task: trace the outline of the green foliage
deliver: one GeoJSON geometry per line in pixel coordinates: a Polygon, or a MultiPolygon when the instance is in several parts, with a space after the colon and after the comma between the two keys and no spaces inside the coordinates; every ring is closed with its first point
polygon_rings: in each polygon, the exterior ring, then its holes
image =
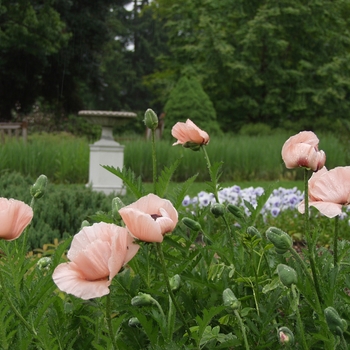
{"type": "MultiPolygon", "coordinates": [[[[65,185],[55,186],[49,182],[46,189],[45,194],[42,198],[36,200],[34,209],[35,215],[31,225],[28,229],[28,245],[31,250],[35,248],[40,248],[49,243],[53,244],[56,238],[60,241],[73,235],[79,231],[82,221],[86,219],[90,220],[89,216],[101,210],[107,212],[111,211],[111,206],[112,196],[107,196],[102,193],[93,192],[91,189],[82,185],[69,186],[65,185]]],[[[28,176],[24,177],[18,173],[3,173],[0,177],[0,197],[13,198],[22,200],[29,204],[31,200],[29,190],[35,180],[28,176]]]]}
{"type": "Polygon", "coordinates": [[[196,78],[189,78],[183,75],[179,80],[174,88],[171,92],[168,100],[164,108],[166,115],[166,121],[164,131],[164,133],[170,135],[171,127],[178,121],[184,122],[188,119],[191,119],[196,125],[210,134],[219,134],[220,130],[216,120],[216,113],[212,103],[199,82],[196,78]]]}

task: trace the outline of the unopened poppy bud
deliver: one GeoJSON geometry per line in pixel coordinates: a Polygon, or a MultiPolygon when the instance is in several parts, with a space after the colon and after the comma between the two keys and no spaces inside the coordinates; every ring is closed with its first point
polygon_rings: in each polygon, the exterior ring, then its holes
{"type": "Polygon", "coordinates": [[[128,324],[131,327],[137,327],[141,326],[141,324],[138,318],[137,317],[133,317],[129,319],[128,324]]]}
{"type": "Polygon", "coordinates": [[[169,279],[169,283],[172,291],[176,291],[180,289],[181,283],[181,277],[177,274],[175,275],[169,279]]]}
{"type": "Polygon", "coordinates": [[[347,326],[347,324],[345,320],[341,318],[336,310],[332,307],[327,307],[324,311],[324,313],[326,320],[328,326],[331,332],[336,335],[340,335],[346,330],[347,326]]]}
{"type": "Polygon", "coordinates": [[[250,226],[246,228],[248,229],[246,230],[248,235],[252,237],[261,238],[261,234],[258,229],[257,230],[254,226],[250,226]]]}
{"type": "Polygon", "coordinates": [[[147,306],[155,304],[155,300],[154,299],[151,295],[144,293],[139,292],[138,295],[132,298],[131,303],[132,306],[147,306]]]}
{"type": "Polygon", "coordinates": [[[87,226],[91,226],[91,225],[87,220],[83,220],[81,224],[81,229],[87,226]]]}
{"type": "Polygon", "coordinates": [[[47,257],[43,257],[38,260],[37,265],[39,268],[40,269],[46,268],[50,265],[51,261],[51,258],[47,257]]]}
{"type": "Polygon", "coordinates": [[[44,195],[47,184],[48,179],[47,178],[45,175],[40,175],[32,186],[30,190],[31,196],[34,198],[40,198],[44,195]]]}
{"type": "Polygon", "coordinates": [[[120,213],[119,215],[119,210],[124,207],[125,207],[125,205],[119,197],[114,197],[112,201],[112,218],[115,220],[120,220],[121,218],[120,213]]]}
{"type": "Polygon", "coordinates": [[[235,217],[239,219],[243,219],[245,216],[242,208],[232,204],[228,204],[227,207],[228,211],[235,216],[235,217]]]}
{"type": "Polygon", "coordinates": [[[275,227],[271,227],[266,231],[266,235],[269,241],[271,241],[275,247],[276,252],[279,254],[283,254],[287,252],[292,246],[293,242],[291,237],[285,232],[275,227]]]}
{"type": "Polygon", "coordinates": [[[198,231],[202,230],[201,225],[196,221],[187,217],[183,217],[182,220],[183,224],[192,230],[196,232],[200,232],[198,231]]]}
{"type": "Polygon", "coordinates": [[[194,151],[199,151],[202,145],[197,143],[188,141],[188,142],[183,143],[183,146],[184,148],[188,148],[194,151]]]}
{"type": "Polygon", "coordinates": [[[279,342],[283,345],[293,345],[294,343],[294,335],[290,329],[286,327],[280,327],[277,332],[279,342]]]}
{"type": "Polygon", "coordinates": [[[211,207],[211,212],[216,218],[224,215],[225,213],[225,206],[222,204],[218,203],[214,203],[211,207]]]}
{"type": "Polygon", "coordinates": [[[155,130],[158,126],[158,118],[155,112],[151,109],[147,109],[144,116],[144,122],[147,127],[152,130],[155,130]]]}
{"type": "Polygon", "coordinates": [[[224,306],[231,308],[232,310],[236,310],[239,308],[241,303],[240,302],[236,297],[232,290],[229,288],[228,288],[223,291],[223,298],[224,306]]]}
{"type": "Polygon", "coordinates": [[[280,264],[277,266],[277,270],[280,280],[284,286],[289,287],[293,284],[296,284],[297,282],[297,275],[296,271],[292,268],[288,266],[283,264],[280,264]]]}

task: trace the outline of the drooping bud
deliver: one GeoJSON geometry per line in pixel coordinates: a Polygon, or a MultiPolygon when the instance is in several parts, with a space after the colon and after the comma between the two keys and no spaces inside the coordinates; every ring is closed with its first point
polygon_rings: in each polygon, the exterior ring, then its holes
{"type": "Polygon", "coordinates": [[[233,292],[230,288],[228,288],[223,291],[223,298],[224,306],[225,306],[233,310],[238,310],[241,304],[239,300],[238,300],[233,292]]]}
{"type": "Polygon", "coordinates": [[[228,204],[227,207],[228,211],[232,214],[237,218],[240,219],[244,219],[245,217],[244,212],[242,208],[232,204],[228,204]]]}
{"type": "Polygon", "coordinates": [[[286,286],[286,287],[290,287],[292,284],[296,284],[297,282],[297,275],[296,271],[292,268],[288,266],[283,264],[279,264],[277,267],[277,269],[278,275],[282,284],[286,286]]]}
{"type": "Polygon", "coordinates": [[[198,232],[202,230],[201,225],[196,221],[187,217],[183,217],[182,220],[183,224],[192,230],[196,232],[198,232]]]}
{"type": "Polygon", "coordinates": [[[293,243],[292,238],[285,232],[275,227],[271,227],[266,231],[266,235],[269,241],[271,241],[275,247],[275,249],[278,254],[283,254],[285,253],[292,247],[293,243]]]}
{"type": "Polygon", "coordinates": [[[347,326],[347,322],[339,316],[338,312],[332,307],[327,307],[324,311],[324,313],[326,320],[328,326],[331,332],[336,335],[340,335],[346,330],[347,326]]]}
{"type": "Polygon", "coordinates": [[[286,327],[280,327],[277,332],[278,339],[281,345],[293,345],[294,343],[294,335],[290,329],[286,327]]]}
{"type": "Polygon", "coordinates": [[[246,231],[248,235],[252,237],[261,238],[261,234],[258,229],[257,229],[253,226],[249,226],[246,231]]]}
{"type": "Polygon", "coordinates": [[[141,326],[141,324],[138,318],[137,317],[133,317],[129,319],[128,324],[131,327],[137,327],[141,326]]]}
{"type": "Polygon", "coordinates": [[[131,303],[132,306],[145,306],[154,305],[156,302],[152,296],[148,294],[140,292],[139,291],[138,295],[132,298],[131,303]]]}
{"type": "Polygon", "coordinates": [[[181,283],[181,277],[177,274],[175,275],[169,279],[169,283],[172,291],[176,291],[180,289],[181,283]]]}
{"type": "Polygon", "coordinates": [[[225,206],[222,204],[218,203],[214,203],[211,207],[211,213],[217,218],[224,215],[225,213],[225,206]]]}
{"type": "Polygon", "coordinates": [[[158,126],[158,118],[155,112],[151,109],[147,109],[144,116],[144,122],[148,129],[155,130],[158,126]]]}
{"type": "Polygon", "coordinates": [[[30,190],[31,196],[34,198],[40,198],[44,195],[46,188],[48,180],[46,176],[42,174],[42,175],[39,176],[36,181],[32,186],[30,190]]]}
{"type": "Polygon", "coordinates": [[[124,207],[125,207],[125,205],[119,197],[116,197],[112,199],[112,218],[115,220],[120,220],[121,218],[120,213],[119,215],[119,210],[124,207]]]}

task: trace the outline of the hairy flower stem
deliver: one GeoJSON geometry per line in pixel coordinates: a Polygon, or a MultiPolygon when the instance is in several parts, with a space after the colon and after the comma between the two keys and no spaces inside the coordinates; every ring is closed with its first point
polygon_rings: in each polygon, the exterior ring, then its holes
{"type": "Polygon", "coordinates": [[[308,250],[308,255],[310,263],[311,270],[313,278],[313,282],[318,298],[319,302],[322,304],[323,300],[317,274],[315,260],[315,244],[310,233],[309,210],[309,206],[308,183],[308,171],[306,168],[304,171],[304,192],[305,214],[305,233],[307,242],[308,250]]]}
{"type": "Polygon", "coordinates": [[[157,185],[156,187],[157,179],[157,159],[156,154],[155,135],[155,131],[153,128],[151,133],[152,135],[152,154],[153,172],[153,187],[154,185],[153,193],[156,194],[157,194],[157,185]]]}
{"type": "Polygon", "coordinates": [[[210,177],[213,185],[213,189],[216,202],[219,203],[218,193],[218,189],[217,178],[213,178],[212,170],[211,167],[211,163],[207,152],[205,147],[204,146],[200,148],[203,149],[204,154],[207,164],[207,165],[209,172],[210,177]]]}
{"type": "Polygon", "coordinates": [[[241,318],[238,311],[236,310],[234,310],[234,313],[239,322],[242,333],[245,346],[245,349],[248,350],[250,349],[247,339],[246,333],[245,331],[245,327],[241,318]]]}
{"type": "Polygon", "coordinates": [[[117,346],[113,332],[112,324],[111,319],[111,298],[110,293],[106,295],[106,315],[105,315],[107,323],[108,328],[109,336],[111,340],[113,349],[116,350],[118,350],[118,346],[117,346]]]}
{"type": "Polygon", "coordinates": [[[185,319],[180,308],[174,295],[169,282],[169,278],[166,267],[165,262],[164,256],[161,243],[156,243],[156,246],[158,255],[162,268],[164,277],[166,284],[167,289],[173,303],[182,321],[187,333],[190,339],[191,335],[191,332],[186,320],[185,319]]]}
{"type": "Polygon", "coordinates": [[[334,230],[334,239],[333,248],[334,266],[336,268],[338,268],[338,241],[339,223],[339,215],[335,217],[334,230]]]}
{"type": "Polygon", "coordinates": [[[307,344],[304,332],[304,328],[302,320],[300,315],[299,308],[299,295],[294,284],[292,284],[291,287],[292,292],[293,296],[294,299],[297,300],[295,311],[297,318],[297,322],[301,339],[301,342],[303,349],[308,350],[309,348],[307,344]]]}
{"type": "Polygon", "coordinates": [[[0,270],[0,284],[2,288],[2,292],[4,296],[12,310],[21,322],[41,345],[43,349],[47,349],[45,345],[38,335],[35,329],[28,323],[20,312],[13,303],[9,295],[8,295],[4,280],[1,268],[0,270]]]}

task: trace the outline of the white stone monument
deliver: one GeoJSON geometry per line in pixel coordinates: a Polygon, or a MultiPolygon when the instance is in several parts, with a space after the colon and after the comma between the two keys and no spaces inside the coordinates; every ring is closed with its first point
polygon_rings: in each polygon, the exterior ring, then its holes
{"type": "Polygon", "coordinates": [[[109,194],[113,192],[116,194],[125,194],[125,189],[123,186],[122,180],[101,166],[107,165],[122,169],[124,161],[124,147],[114,140],[113,135],[113,127],[122,125],[136,117],[136,114],[131,112],[115,112],[103,111],[85,110],[83,111],[79,111],[78,115],[83,117],[91,123],[102,126],[102,131],[100,140],[90,145],[89,181],[88,185],[91,185],[94,191],[100,191],[109,194]]]}

